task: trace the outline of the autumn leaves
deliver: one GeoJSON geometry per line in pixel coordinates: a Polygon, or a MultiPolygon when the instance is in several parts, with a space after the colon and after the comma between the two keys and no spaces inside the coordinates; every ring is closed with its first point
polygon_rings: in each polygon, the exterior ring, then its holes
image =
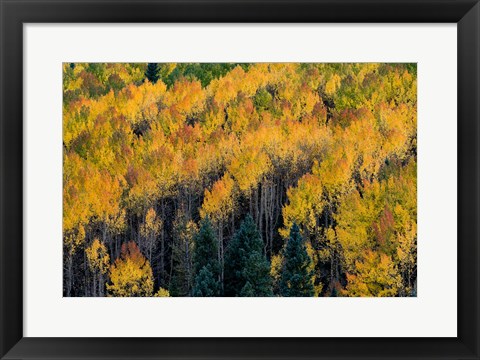
{"type": "Polygon", "coordinates": [[[64,296],[151,296],[155,294],[177,296],[207,295],[258,296],[294,294],[292,285],[296,280],[304,291],[291,296],[409,296],[416,294],[416,76],[409,64],[160,64],[155,67],[138,64],[64,64],[64,296]],[[207,223],[215,242],[215,265],[198,267],[195,259],[199,237],[207,223]],[[252,244],[237,270],[242,281],[227,275],[234,249],[244,253],[245,244],[252,244]],[[305,260],[284,282],[290,251],[305,260]],[[145,72],[158,80],[154,83],[145,79],[145,72]],[[231,292],[231,283],[242,283],[231,292]]]}

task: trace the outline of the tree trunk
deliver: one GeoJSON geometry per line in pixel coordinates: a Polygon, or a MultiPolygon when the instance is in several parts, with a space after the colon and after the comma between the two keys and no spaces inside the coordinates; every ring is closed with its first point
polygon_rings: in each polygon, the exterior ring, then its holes
{"type": "Polygon", "coordinates": [[[258,228],[260,227],[260,220],[258,202],[259,204],[259,185],[257,184],[255,188],[255,193],[254,191],[255,197],[255,205],[254,209],[255,215],[255,221],[258,228]]]}
{"type": "MultiPolygon", "coordinates": [[[[263,224],[264,202],[264,188],[263,184],[259,187],[260,191],[260,206],[258,224],[258,228],[260,233],[263,239],[263,224]]],[[[258,200],[258,196],[257,194],[257,198],[258,200]]]]}
{"type": "Polygon", "coordinates": [[[102,297],[104,296],[104,273],[103,275],[100,271],[99,278],[99,296],[102,297]]]}
{"type": "Polygon", "coordinates": [[[95,297],[97,296],[96,292],[97,288],[96,276],[96,272],[94,272],[93,275],[93,283],[92,292],[92,296],[95,297]]]}
{"type": "Polygon", "coordinates": [[[189,243],[188,239],[185,239],[185,266],[186,280],[187,290],[187,294],[190,294],[191,290],[191,275],[190,262],[189,247],[189,243]]]}
{"type": "Polygon", "coordinates": [[[69,252],[67,259],[67,297],[71,297],[72,296],[73,278],[73,257],[71,253],[69,252]]]}
{"type": "MultiPolygon", "coordinates": [[[[160,286],[164,284],[164,276],[165,266],[164,262],[165,258],[165,226],[162,226],[161,233],[161,238],[160,263],[159,280],[159,284],[160,286]]],[[[161,210],[162,218],[161,218],[164,223],[165,219],[165,201],[163,198],[161,201],[161,210]]]]}
{"type": "Polygon", "coordinates": [[[220,274],[220,281],[222,289],[222,293],[223,292],[224,272],[224,256],[223,235],[223,221],[219,220],[219,227],[218,231],[219,235],[218,242],[219,240],[219,245],[218,252],[219,256],[220,274]]]}

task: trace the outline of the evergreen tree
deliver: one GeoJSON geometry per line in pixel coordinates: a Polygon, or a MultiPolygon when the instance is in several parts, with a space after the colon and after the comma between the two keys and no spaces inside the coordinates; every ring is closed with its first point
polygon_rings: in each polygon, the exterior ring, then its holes
{"type": "Polygon", "coordinates": [[[158,63],[148,63],[147,68],[145,74],[146,78],[152,83],[156,83],[158,81],[159,77],[159,67],[158,63]]]}
{"type": "Polygon", "coordinates": [[[247,215],[240,228],[232,240],[226,254],[225,271],[225,296],[272,296],[272,283],[270,275],[270,265],[263,251],[263,242],[254,222],[251,216],[247,215]]]}
{"type": "Polygon", "coordinates": [[[210,266],[204,266],[196,277],[195,281],[195,285],[193,291],[193,296],[198,297],[212,297],[219,296],[220,290],[220,284],[217,277],[214,275],[210,269],[210,266]]]}
{"type": "Polygon", "coordinates": [[[309,256],[298,226],[294,223],[290,231],[290,235],[284,251],[284,263],[282,269],[280,283],[280,295],[288,297],[303,297],[314,296],[314,288],[312,278],[312,273],[309,269],[312,260],[309,256]]]}
{"type": "Polygon", "coordinates": [[[210,221],[207,216],[202,222],[199,230],[194,239],[195,245],[193,257],[194,265],[194,271],[195,277],[193,293],[194,296],[220,296],[220,290],[218,252],[218,246],[216,237],[210,221]]]}
{"type": "Polygon", "coordinates": [[[255,292],[250,282],[248,280],[245,285],[242,289],[239,295],[242,297],[256,297],[255,292]]]}

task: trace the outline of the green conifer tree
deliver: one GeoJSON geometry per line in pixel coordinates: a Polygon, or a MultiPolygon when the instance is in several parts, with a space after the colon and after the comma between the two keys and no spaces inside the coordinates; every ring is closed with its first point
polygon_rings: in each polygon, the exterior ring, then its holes
{"type": "Polygon", "coordinates": [[[272,281],[270,275],[270,265],[263,251],[263,242],[254,222],[251,216],[247,215],[240,228],[233,238],[227,251],[225,265],[225,296],[272,296],[272,281]]]}
{"type": "Polygon", "coordinates": [[[194,296],[220,296],[220,278],[218,256],[218,249],[217,240],[209,218],[208,217],[201,221],[199,230],[194,239],[195,245],[193,257],[194,267],[194,273],[195,277],[193,293],[194,296]]]}
{"type": "Polygon", "coordinates": [[[256,295],[252,286],[248,280],[245,285],[242,289],[239,295],[242,297],[255,297],[256,295]]]}
{"type": "Polygon", "coordinates": [[[198,297],[214,297],[219,296],[220,290],[220,284],[217,277],[211,271],[209,266],[204,266],[196,277],[195,281],[195,285],[193,291],[193,296],[198,297]]]}
{"type": "Polygon", "coordinates": [[[160,69],[158,63],[148,63],[147,68],[145,74],[146,78],[152,83],[156,83],[158,81],[159,77],[159,71],[160,69]]]}
{"type": "Polygon", "coordinates": [[[314,287],[312,279],[312,273],[309,269],[312,260],[309,256],[298,226],[294,223],[290,231],[290,235],[284,250],[284,262],[282,269],[280,281],[280,292],[281,296],[292,297],[305,297],[314,296],[314,287]]]}

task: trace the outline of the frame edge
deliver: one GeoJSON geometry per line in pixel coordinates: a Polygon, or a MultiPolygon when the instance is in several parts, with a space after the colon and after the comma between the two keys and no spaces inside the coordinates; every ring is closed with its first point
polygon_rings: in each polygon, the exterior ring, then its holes
{"type": "Polygon", "coordinates": [[[457,42],[458,52],[457,72],[458,90],[458,160],[458,203],[464,206],[458,206],[458,239],[465,239],[458,242],[457,262],[458,266],[458,336],[467,347],[478,359],[480,343],[479,325],[480,289],[479,263],[480,257],[479,249],[480,183],[480,85],[480,3],[477,3],[458,23],[458,38],[457,42]],[[471,330],[459,325],[472,323],[471,330]]]}

